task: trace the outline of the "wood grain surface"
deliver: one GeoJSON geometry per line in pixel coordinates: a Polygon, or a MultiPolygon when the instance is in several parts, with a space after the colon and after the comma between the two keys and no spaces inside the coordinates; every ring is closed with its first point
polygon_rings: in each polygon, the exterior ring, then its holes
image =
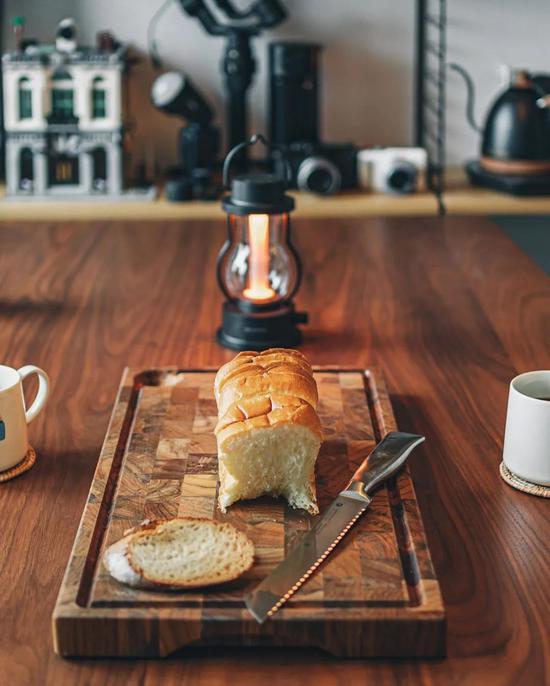
{"type": "Polygon", "coordinates": [[[0,229],[0,343],[3,362],[17,366],[31,362],[45,367],[54,381],[49,407],[31,426],[30,437],[39,457],[31,472],[0,487],[1,537],[1,607],[0,673],[7,684],[110,684],[290,684],[472,684],[506,686],[547,684],[550,679],[549,502],[510,489],[499,477],[508,381],[518,372],[550,366],[550,281],[490,220],[476,219],[418,219],[297,221],[294,234],[305,264],[304,282],[296,300],[311,313],[304,351],[315,364],[380,365],[385,373],[400,428],[428,436],[410,463],[448,616],[448,659],[436,660],[339,660],[316,651],[253,649],[202,650],[191,656],[160,661],[63,660],[52,653],[50,617],[87,494],[123,367],[218,365],[232,356],[218,347],[213,338],[221,301],[213,276],[216,253],[225,232],[221,223],[111,223],[3,224],[0,229]]]}
{"type": "MultiPolygon", "coordinates": [[[[404,470],[374,495],[367,512],[314,575],[273,618],[260,627],[244,606],[244,594],[260,582],[285,558],[314,520],[307,512],[286,506],[284,499],[267,497],[233,504],[224,515],[217,509],[218,485],[217,447],[213,431],[219,415],[214,397],[214,371],[163,369],[125,369],[107,434],[55,608],[53,618],[54,649],[59,655],[80,657],[164,657],[188,646],[236,646],[318,647],[341,657],[439,657],[445,654],[445,621],[440,591],[432,565],[409,471],[404,470]],[[232,584],[182,593],[144,591],[125,586],[112,579],[102,563],[105,549],[145,519],[161,519],[178,516],[202,516],[228,522],[247,534],[255,545],[255,565],[232,584]]],[[[319,397],[318,412],[325,435],[316,464],[316,490],[321,513],[335,499],[378,441],[397,428],[381,370],[354,370],[314,368],[319,397]]]]}

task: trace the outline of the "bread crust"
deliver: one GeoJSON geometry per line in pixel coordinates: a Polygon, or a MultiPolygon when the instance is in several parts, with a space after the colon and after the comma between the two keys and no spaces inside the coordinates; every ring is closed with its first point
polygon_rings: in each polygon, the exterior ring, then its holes
{"type": "Polygon", "coordinates": [[[275,394],[263,394],[245,398],[232,404],[218,422],[215,429],[219,449],[223,449],[226,441],[242,433],[246,433],[257,428],[275,427],[284,424],[297,424],[307,427],[319,437],[321,442],[323,438],[321,424],[317,413],[309,403],[302,399],[297,397],[274,393],[275,394]]]}
{"type": "Polygon", "coordinates": [[[227,408],[231,403],[244,397],[260,393],[279,392],[303,398],[315,408],[317,407],[318,397],[311,366],[305,357],[299,351],[287,349],[270,349],[259,353],[253,352],[241,352],[232,360],[221,367],[216,375],[214,387],[215,396],[220,415],[224,414],[227,408]]]}
{"type": "Polygon", "coordinates": [[[283,361],[290,362],[302,367],[311,373],[313,372],[310,364],[306,357],[299,351],[291,349],[277,348],[272,348],[261,352],[249,351],[244,351],[240,352],[231,360],[218,369],[215,380],[215,391],[217,391],[221,382],[235,370],[248,365],[256,365],[266,367],[283,361]]]}
{"type": "Polygon", "coordinates": [[[218,396],[218,407],[219,415],[223,416],[232,404],[248,397],[277,393],[301,398],[310,404],[313,408],[317,408],[318,398],[316,384],[312,375],[302,368],[291,363],[283,362],[274,367],[245,366],[232,374],[220,385],[218,396]]]}

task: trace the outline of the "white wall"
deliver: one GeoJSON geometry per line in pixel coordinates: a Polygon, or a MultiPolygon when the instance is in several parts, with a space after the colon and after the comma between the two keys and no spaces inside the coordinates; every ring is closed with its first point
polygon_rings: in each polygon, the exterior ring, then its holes
{"type": "MultiPolygon", "coordinates": [[[[350,140],[366,144],[408,144],[412,138],[414,42],[414,0],[286,0],[290,20],[255,43],[259,69],[251,95],[251,108],[254,114],[253,129],[264,130],[266,54],[266,41],[285,38],[318,41],[326,45],[323,61],[325,80],[323,99],[323,127],[326,140],[350,140]]],[[[458,61],[470,70],[478,85],[479,98],[476,109],[479,120],[499,87],[499,63],[550,71],[550,44],[547,35],[550,24],[550,3],[540,0],[519,3],[514,0],[449,0],[449,59],[458,61]]],[[[26,35],[48,41],[52,38],[58,20],[68,15],[76,18],[81,42],[92,43],[97,30],[109,28],[122,40],[130,42],[145,56],[147,23],[163,0],[4,0],[4,18],[20,13],[27,18],[26,35]]],[[[219,67],[223,40],[206,36],[197,22],[183,15],[175,1],[158,26],[159,49],[166,67],[184,70],[210,99],[219,112],[219,121],[223,121],[221,82],[219,67]]],[[[138,149],[156,157],[161,167],[174,160],[176,132],[181,123],[155,111],[148,101],[153,72],[145,59],[134,71],[130,97],[137,126],[136,137],[138,149]]],[[[447,156],[449,164],[457,164],[477,153],[477,135],[469,130],[464,118],[464,88],[456,75],[451,74],[448,81],[447,156]]],[[[4,45],[9,45],[9,26],[3,21],[4,45]]]]}

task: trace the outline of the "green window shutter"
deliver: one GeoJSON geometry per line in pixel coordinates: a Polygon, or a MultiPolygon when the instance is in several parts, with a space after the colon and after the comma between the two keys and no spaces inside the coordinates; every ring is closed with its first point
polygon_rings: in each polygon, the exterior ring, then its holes
{"type": "Polygon", "coordinates": [[[52,103],[52,112],[55,114],[60,114],[61,108],[61,97],[62,91],[58,89],[52,89],[51,93],[52,103]]]}
{"type": "Polygon", "coordinates": [[[64,111],[67,116],[73,116],[74,112],[74,95],[73,90],[65,89],[64,107],[64,111]]]}
{"type": "Polygon", "coordinates": [[[21,88],[19,90],[19,116],[20,120],[32,118],[32,92],[33,91],[21,88]]]}
{"type": "Polygon", "coordinates": [[[72,89],[54,89],[52,91],[52,109],[53,113],[62,117],[72,117],[74,113],[74,94],[72,89]]]}
{"type": "Polygon", "coordinates": [[[106,93],[104,89],[94,88],[92,92],[92,114],[93,118],[106,118],[106,93]]]}

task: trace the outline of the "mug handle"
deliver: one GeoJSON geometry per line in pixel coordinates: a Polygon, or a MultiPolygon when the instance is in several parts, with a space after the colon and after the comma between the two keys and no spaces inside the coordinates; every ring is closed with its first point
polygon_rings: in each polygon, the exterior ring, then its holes
{"type": "Polygon", "coordinates": [[[49,378],[46,372],[39,368],[33,365],[27,365],[17,370],[21,380],[22,381],[30,375],[36,373],[39,379],[39,384],[36,396],[29,409],[25,413],[26,420],[27,424],[33,421],[43,409],[47,400],[49,395],[50,385],[49,378]]]}

